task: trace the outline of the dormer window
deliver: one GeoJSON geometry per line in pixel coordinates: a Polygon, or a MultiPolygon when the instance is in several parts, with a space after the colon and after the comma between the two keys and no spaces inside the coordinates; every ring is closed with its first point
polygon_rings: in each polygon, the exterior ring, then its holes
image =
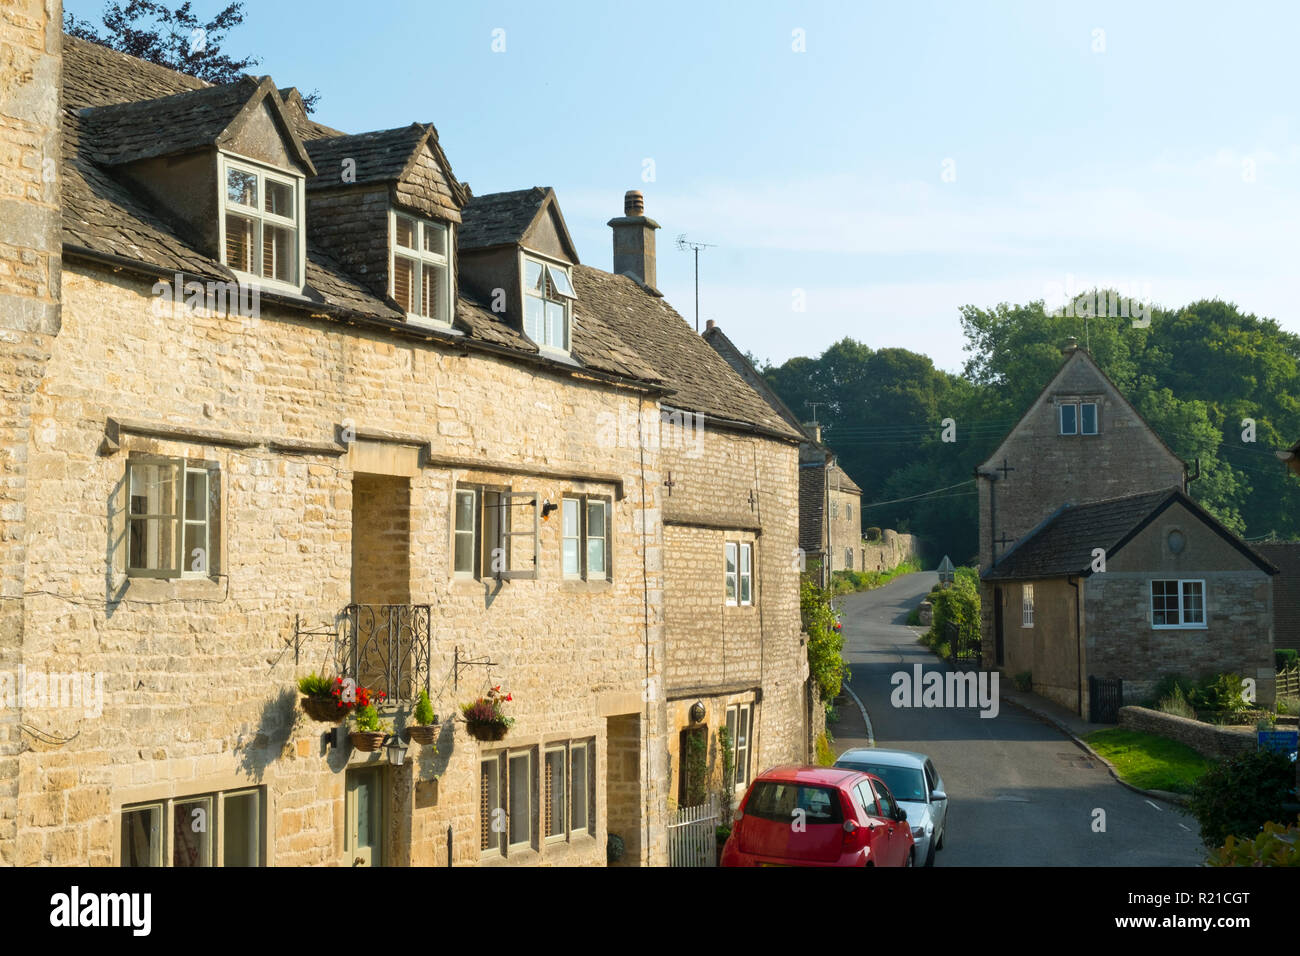
{"type": "Polygon", "coordinates": [[[405,311],[409,320],[417,323],[450,325],[452,316],[450,269],[450,239],[448,225],[416,218],[393,211],[390,231],[393,237],[391,277],[391,294],[405,311]]]}
{"type": "Polygon", "coordinates": [[[570,348],[571,304],[576,297],[567,267],[528,257],[524,257],[524,333],[540,347],[568,352],[570,348]]]}
{"type": "Polygon", "coordinates": [[[301,240],[302,178],[274,173],[261,166],[228,158],[221,157],[222,193],[221,247],[225,264],[236,273],[264,285],[280,285],[297,291],[301,289],[305,250],[301,240]]]}

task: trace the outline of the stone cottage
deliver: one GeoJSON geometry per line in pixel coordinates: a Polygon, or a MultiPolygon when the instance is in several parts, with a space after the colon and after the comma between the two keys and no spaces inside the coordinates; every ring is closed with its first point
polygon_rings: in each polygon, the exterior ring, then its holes
{"type": "Polygon", "coordinates": [[[2,173],[0,386],[6,398],[0,432],[0,861],[19,864],[172,865],[433,865],[604,864],[609,833],[621,836],[628,863],[662,864],[679,724],[734,727],[746,774],[806,755],[806,660],[800,639],[796,571],[797,435],[694,334],[654,289],[652,224],[631,204],[614,223],[614,274],[581,265],[552,190],[476,196],[457,178],[428,123],[349,136],[308,118],[296,90],[253,78],[218,87],[61,34],[58,5],[30,1],[0,22],[0,40],[31,66],[4,97],[6,147],[23,158],[2,173]],[[296,680],[312,671],[345,676],[387,693],[388,749],[367,754],[299,708],[296,680]],[[458,707],[500,685],[515,723],[499,742],[473,738],[458,707]],[[403,742],[415,696],[425,689],[442,719],[435,746],[403,742]],[[680,717],[701,699],[703,720],[680,717]]]}
{"type": "Polygon", "coordinates": [[[1234,672],[1256,680],[1260,701],[1272,701],[1272,565],[1192,501],[1186,493],[1186,466],[1162,441],[1084,350],[1070,343],[1061,367],[989,459],[979,468],[982,655],[985,666],[1008,675],[1030,672],[1034,691],[1087,717],[1091,712],[1090,679],[1122,680],[1124,695],[1131,700],[1147,694],[1162,675],[1234,672]]]}

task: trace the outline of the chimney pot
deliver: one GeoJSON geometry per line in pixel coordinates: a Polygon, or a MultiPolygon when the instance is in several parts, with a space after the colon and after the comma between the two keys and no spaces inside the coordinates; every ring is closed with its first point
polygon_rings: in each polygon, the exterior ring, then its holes
{"type": "Polygon", "coordinates": [[[643,194],[638,190],[628,190],[625,194],[624,204],[625,216],[630,217],[644,216],[645,207],[643,194]]]}
{"type": "Polygon", "coordinates": [[[715,322],[711,319],[706,319],[706,331],[711,330],[715,328],[715,322]]]}

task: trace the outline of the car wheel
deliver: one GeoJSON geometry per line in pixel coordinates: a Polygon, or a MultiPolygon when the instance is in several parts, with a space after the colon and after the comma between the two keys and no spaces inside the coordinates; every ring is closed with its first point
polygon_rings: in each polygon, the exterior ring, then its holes
{"type": "Polygon", "coordinates": [[[915,851],[913,847],[909,852],[905,864],[906,867],[913,867],[915,860],[915,851]]]}
{"type": "Polygon", "coordinates": [[[936,848],[936,841],[932,840],[929,845],[924,864],[925,867],[932,867],[934,864],[936,848]]]}

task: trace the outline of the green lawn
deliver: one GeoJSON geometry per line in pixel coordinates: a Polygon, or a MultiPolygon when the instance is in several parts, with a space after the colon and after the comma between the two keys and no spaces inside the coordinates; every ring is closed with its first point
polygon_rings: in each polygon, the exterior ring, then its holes
{"type": "Polygon", "coordinates": [[[1084,739],[1095,751],[1113,764],[1124,781],[1139,788],[1169,791],[1186,794],[1191,792],[1192,786],[1211,763],[1188,746],[1157,735],[1116,728],[1092,733],[1084,739]]]}

